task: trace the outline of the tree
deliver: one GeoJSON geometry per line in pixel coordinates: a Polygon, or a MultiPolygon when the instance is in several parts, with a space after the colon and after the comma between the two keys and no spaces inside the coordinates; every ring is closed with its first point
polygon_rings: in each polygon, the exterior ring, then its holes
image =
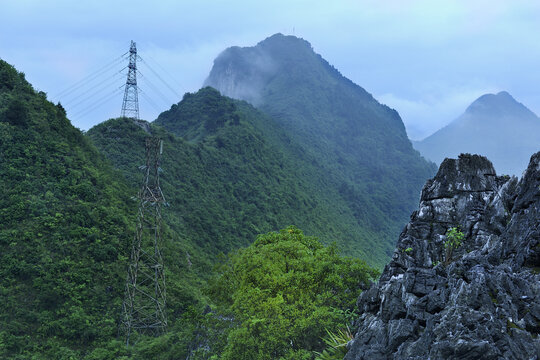
{"type": "Polygon", "coordinates": [[[326,334],[326,329],[336,329],[346,322],[346,311],[351,311],[363,286],[378,275],[376,270],[368,267],[362,260],[339,256],[335,246],[324,246],[314,237],[304,236],[301,230],[292,226],[277,233],[272,232],[259,236],[251,246],[236,251],[218,269],[218,274],[211,283],[210,293],[221,306],[221,312],[233,318],[236,324],[228,334],[227,343],[222,353],[222,359],[311,359],[315,351],[321,351],[325,345],[322,339],[326,334]]]}
{"type": "Polygon", "coordinates": [[[447,230],[446,237],[446,241],[444,242],[444,246],[446,250],[446,262],[449,263],[452,259],[453,251],[462,245],[464,237],[463,232],[457,227],[453,227],[447,230]]]}
{"type": "Polygon", "coordinates": [[[13,125],[25,125],[28,120],[28,115],[29,113],[27,105],[20,99],[16,99],[9,103],[9,104],[5,114],[5,117],[8,122],[13,125]]]}

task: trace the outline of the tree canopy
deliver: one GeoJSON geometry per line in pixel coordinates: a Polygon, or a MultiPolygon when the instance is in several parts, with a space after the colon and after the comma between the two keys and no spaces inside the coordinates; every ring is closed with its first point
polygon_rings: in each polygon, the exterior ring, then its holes
{"type": "Polygon", "coordinates": [[[346,325],[348,313],[352,311],[361,289],[377,276],[377,271],[358,259],[340,256],[335,245],[325,246],[314,237],[306,236],[297,227],[291,226],[278,232],[272,232],[258,236],[256,241],[248,247],[232,253],[227,260],[218,267],[218,275],[211,281],[210,292],[225,318],[232,318],[235,324],[228,333],[226,345],[222,353],[222,359],[311,359],[314,351],[320,351],[324,346],[322,339],[325,335],[325,329],[333,329],[346,325]]]}

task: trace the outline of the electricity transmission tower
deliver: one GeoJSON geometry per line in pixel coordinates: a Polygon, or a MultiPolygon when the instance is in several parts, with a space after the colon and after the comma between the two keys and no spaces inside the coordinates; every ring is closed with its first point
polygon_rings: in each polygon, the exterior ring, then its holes
{"type": "Polygon", "coordinates": [[[138,215],[136,233],[133,243],[125,289],[125,296],[123,304],[123,313],[120,331],[126,336],[126,345],[129,346],[131,337],[135,334],[160,335],[165,331],[167,324],[165,311],[166,301],[165,281],[161,247],[162,228],[161,207],[165,201],[160,185],[159,176],[163,141],[155,136],[146,139],[145,147],[146,151],[146,164],[140,167],[144,172],[142,184],[138,194],[138,215]]]}
{"type": "Polygon", "coordinates": [[[133,118],[135,120],[139,120],[138,90],[137,83],[137,62],[138,58],[137,54],[136,43],[132,40],[129,52],[129,56],[128,73],[125,88],[123,101],[121,113],[121,117],[133,118]]]}

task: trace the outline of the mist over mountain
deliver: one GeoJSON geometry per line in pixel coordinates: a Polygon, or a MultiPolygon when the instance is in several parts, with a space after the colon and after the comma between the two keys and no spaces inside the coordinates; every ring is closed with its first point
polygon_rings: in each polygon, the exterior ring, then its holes
{"type": "Polygon", "coordinates": [[[540,150],[540,118],[525,106],[517,101],[507,92],[502,91],[497,94],[486,94],[474,101],[461,116],[448,125],[421,141],[413,142],[415,148],[425,157],[439,164],[446,157],[455,157],[461,153],[473,153],[485,155],[491,160],[499,173],[516,175],[520,176],[525,169],[532,153],[540,150]]]}
{"type": "Polygon", "coordinates": [[[396,111],[377,102],[371,94],[342,75],[324,59],[314,52],[309,42],[295,37],[276,34],[252,47],[231,47],[222,52],[216,59],[205,84],[214,87],[225,95],[250,102],[271,116],[303,150],[306,155],[315,159],[323,177],[340,190],[340,197],[345,200],[354,211],[359,224],[376,232],[384,244],[385,252],[389,256],[396,238],[418,201],[421,188],[425,180],[435,172],[435,167],[420,157],[408,140],[402,120],[396,111]]]}

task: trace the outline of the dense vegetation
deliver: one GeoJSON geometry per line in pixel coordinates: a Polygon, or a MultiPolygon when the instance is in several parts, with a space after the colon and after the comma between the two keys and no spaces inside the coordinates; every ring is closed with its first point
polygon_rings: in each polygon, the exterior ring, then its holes
{"type": "MultiPolygon", "coordinates": [[[[194,130],[201,135],[184,140],[155,125],[149,128],[165,140],[163,190],[171,207],[165,209],[164,257],[166,266],[169,332],[157,338],[140,336],[133,347],[127,348],[117,336],[130,245],[133,237],[136,203],[132,201],[141,176],[136,169],[142,162],[144,138],[149,134],[128,119],[110,120],[83,134],[71,125],[61,105],[48,102],[44,93],[35,91],[12,66],[0,60],[0,188],[4,191],[0,203],[0,357],[18,359],[137,359],[218,358],[238,351],[242,330],[247,342],[267,340],[245,329],[246,322],[259,311],[257,321],[272,323],[276,319],[259,306],[271,306],[253,301],[244,308],[235,307],[224,295],[224,281],[233,281],[227,269],[246,272],[241,262],[250,258],[269,274],[264,278],[280,285],[273,289],[288,304],[278,319],[293,326],[294,333],[275,334],[273,328],[270,347],[283,342],[283,335],[297,344],[282,354],[309,354],[322,346],[319,336],[328,328],[344,323],[360,286],[375,273],[360,261],[340,257],[336,246],[326,247],[294,228],[260,237],[254,246],[238,251],[219,267],[211,287],[206,286],[217,255],[249,244],[261,233],[295,222],[309,226],[311,234],[325,227],[325,242],[338,241],[347,233],[347,223],[339,220],[339,212],[330,210],[328,197],[311,199],[320,183],[308,181],[311,169],[307,166],[300,168],[274,142],[263,137],[255,124],[269,120],[246,104],[234,102],[209,89],[186,97],[187,108],[197,117],[196,106],[204,114],[209,109],[195,102],[209,103],[225,119],[214,122],[215,116],[208,111],[210,124],[194,130]],[[296,269],[285,274],[272,265],[279,263],[279,254],[296,269]],[[254,257],[250,254],[274,251],[273,264],[266,262],[268,255],[254,257]],[[106,158],[95,148],[93,141],[106,154],[106,158]],[[307,309],[317,310],[304,319],[307,309]],[[109,158],[118,170],[109,165],[109,158]]],[[[235,287],[238,296],[254,286],[244,282],[235,287]]],[[[263,348],[254,359],[268,357],[263,348]]],[[[285,136],[277,131],[275,137],[285,136]]]]}
{"type": "Polygon", "coordinates": [[[277,233],[270,233],[259,236],[255,242],[247,248],[234,252],[227,261],[219,267],[217,277],[213,280],[210,293],[235,325],[227,333],[227,342],[221,356],[223,360],[282,359],[312,359],[315,351],[321,351],[324,346],[325,329],[335,330],[345,325],[351,317],[360,289],[376,276],[376,271],[367,267],[364,262],[357,259],[340,257],[335,246],[324,247],[316,238],[304,236],[298,228],[290,227],[277,233]]]}
{"type": "Polygon", "coordinates": [[[351,159],[332,146],[330,140],[307,133],[304,141],[296,130],[242,102],[225,97],[210,87],[188,95],[161,115],[148,129],[164,140],[162,188],[169,205],[164,211],[164,259],[166,267],[169,332],[157,338],[139,336],[135,345],[127,349],[117,335],[130,245],[132,240],[137,203],[132,201],[142,176],[136,168],[143,163],[145,130],[130,119],[111,119],[83,134],[71,125],[61,105],[48,102],[44,93],[35,91],[13,67],[0,60],[0,188],[4,191],[0,203],[0,358],[89,359],[218,359],[314,358],[314,351],[323,351],[325,330],[336,330],[346,323],[360,289],[376,272],[360,260],[340,257],[340,252],[361,257],[371,265],[382,266],[388,254],[388,245],[377,236],[390,234],[399,219],[389,208],[395,199],[385,190],[392,184],[378,174],[382,189],[363,181],[351,159]],[[305,235],[291,224],[320,237],[322,242],[305,235]],[[214,269],[222,253],[231,253],[214,269]]]}
{"type": "MultiPolygon", "coordinates": [[[[49,103],[44,93],[36,92],[12,66],[0,60],[0,187],[4,193],[0,200],[0,329],[0,358],[27,359],[115,359],[123,356],[137,359],[186,357],[189,352],[189,345],[206,301],[201,291],[204,281],[198,273],[208,272],[212,265],[200,248],[193,248],[190,241],[178,242],[179,236],[169,227],[165,226],[164,249],[167,275],[168,313],[171,332],[159,339],[143,338],[129,352],[117,337],[128,257],[132,239],[137,205],[130,198],[136,194],[137,187],[130,186],[98,151],[87,137],[71,125],[62,106],[49,103]],[[158,345],[173,338],[166,350],[158,345]],[[198,271],[191,270],[190,261],[198,271]]],[[[133,171],[133,179],[140,179],[140,175],[133,171]]],[[[144,132],[139,138],[143,144],[144,132]]]]}
{"type": "Polygon", "coordinates": [[[394,248],[395,240],[412,211],[417,205],[421,188],[426,180],[435,173],[436,167],[422,159],[412,146],[407,137],[404,126],[397,112],[377,102],[368,92],[343,76],[319,55],[315,53],[307,41],[291,36],[276,34],[261,42],[257,46],[245,48],[232,47],[223,52],[216,60],[206,84],[217,88],[226,95],[250,101],[273,118],[307,156],[316,159],[320,174],[324,173],[330,186],[339,190],[338,201],[344,201],[352,211],[359,226],[377,234],[374,238],[362,237],[358,240],[363,244],[369,244],[370,255],[387,260],[394,248]]]}
{"type": "MultiPolygon", "coordinates": [[[[150,131],[165,138],[162,179],[164,192],[171,206],[166,211],[166,222],[179,234],[183,243],[192,243],[203,250],[207,257],[251,244],[256,235],[295,224],[309,235],[317,235],[327,243],[335,241],[340,249],[368,260],[370,264],[382,267],[385,257],[367,256],[373,245],[364,238],[376,243],[375,234],[357,224],[351,209],[340,197],[338,190],[332,187],[312,157],[307,156],[273,120],[244,102],[238,102],[223,96],[211,88],[204,88],[194,94],[186,94],[181,102],[174,105],[150,125],[150,131]]],[[[122,170],[134,187],[140,182],[136,169],[142,162],[144,131],[127,119],[113,119],[90,129],[87,134],[116,167],[122,170]]]]}
{"type": "Polygon", "coordinates": [[[70,124],[61,105],[54,105],[47,101],[44,93],[37,93],[13,67],[0,60],[0,186],[2,193],[0,202],[0,357],[28,359],[37,354],[42,358],[74,358],[99,343],[107,342],[115,337],[118,308],[123,293],[124,263],[133,224],[128,217],[128,186],[114,180],[117,175],[112,168],[82,134],[70,124]]]}

